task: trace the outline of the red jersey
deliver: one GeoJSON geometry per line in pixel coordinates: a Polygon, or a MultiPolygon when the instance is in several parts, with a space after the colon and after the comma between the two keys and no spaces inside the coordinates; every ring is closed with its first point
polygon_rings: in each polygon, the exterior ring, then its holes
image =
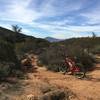
{"type": "Polygon", "coordinates": [[[80,68],[75,65],[75,62],[70,59],[69,59],[64,62],[68,65],[71,72],[79,72],[80,70],[80,68]]]}

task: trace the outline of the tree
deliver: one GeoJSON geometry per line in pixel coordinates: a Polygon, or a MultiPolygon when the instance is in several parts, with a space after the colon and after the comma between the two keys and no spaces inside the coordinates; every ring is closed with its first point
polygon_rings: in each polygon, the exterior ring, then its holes
{"type": "Polygon", "coordinates": [[[21,29],[18,25],[12,25],[12,30],[17,33],[20,33],[22,31],[22,27],[21,29]]]}
{"type": "Polygon", "coordinates": [[[96,35],[93,31],[92,33],[92,37],[95,38],[96,36],[96,35]]]}

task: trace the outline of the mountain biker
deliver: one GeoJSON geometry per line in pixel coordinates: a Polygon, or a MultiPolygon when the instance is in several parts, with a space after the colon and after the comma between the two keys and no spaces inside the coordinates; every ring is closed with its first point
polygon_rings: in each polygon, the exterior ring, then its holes
{"type": "Polygon", "coordinates": [[[69,69],[69,74],[72,75],[75,73],[73,72],[79,72],[80,70],[76,65],[74,59],[70,58],[71,57],[66,57],[65,59],[65,63],[66,63],[69,69]]]}

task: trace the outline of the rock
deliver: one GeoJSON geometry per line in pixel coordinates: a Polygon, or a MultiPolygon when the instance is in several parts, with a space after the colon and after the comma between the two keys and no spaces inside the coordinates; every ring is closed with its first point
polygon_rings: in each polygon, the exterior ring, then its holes
{"type": "Polygon", "coordinates": [[[25,100],[34,100],[34,95],[30,94],[28,96],[27,94],[27,99],[25,100]]]}
{"type": "Polygon", "coordinates": [[[65,94],[64,90],[56,89],[58,90],[51,91],[47,93],[43,94],[45,95],[39,96],[37,100],[63,100],[64,99],[66,94],[65,94]]]}

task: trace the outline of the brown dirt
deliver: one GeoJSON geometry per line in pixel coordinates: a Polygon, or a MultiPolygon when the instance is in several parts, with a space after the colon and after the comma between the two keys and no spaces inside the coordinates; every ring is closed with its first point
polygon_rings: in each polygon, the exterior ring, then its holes
{"type": "Polygon", "coordinates": [[[100,64],[95,65],[97,66],[97,69],[94,71],[87,74],[88,78],[81,80],[82,79],[78,79],[73,76],[67,75],[63,75],[60,73],[56,73],[48,71],[44,68],[40,68],[38,69],[38,73],[33,74],[36,75],[34,76],[41,80],[43,80],[53,85],[55,85],[61,88],[65,88],[64,89],[68,88],[76,94],[79,99],[80,100],[100,100],[100,72],[99,67],[100,69],[100,64]]]}
{"type": "MultiPolygon", "coordinates": [[[[46,70],[45,67],[39,67],[36,72],[32,73],[28,73],[28,79],[23,80],[19,80],[20,86],[19,84],[20,88],[19,86],[20,89],[15,91],[15,90],[11,92],[10,89],[8,92],[4,92],[3,96],[4,95],[12,98],[10,99],[6,99],[9,100],[27,100],[25,99],[29,100],[27,98],[31,96],[35,96],[42,95],[43,93],[43,91],[48,91],[52,86],[54,87],[58,87],[58,88],[67,90],[68,89],[70,90],[75,94],[76,98],[72,98],[69,100],[100,100],[100,63],[99,63],[97,64],[96,65],[96,69],[94,71],[87,73],[87,78],[82,80],[80,79],[75,78],[74,76],[68,75],[64,75],[61,73],[57,73],[49,71],[46,70]]],[[[37,68],[36,62],[36,60],[35,63],[33,63],[37,68]]],[[[3,90],[0,90],[0,93],[3,93],[3,90]]],[[[0,99],[0,100],[4,100],[5,99],[0,99]]]]}
{"type": "MultiPolygon", "coordinates": [[[[68,75],[64,75],[60,73],[54,73],[56,72],[47,71],[45,68],[41,67],[43,68],[38,68],[38,72],[33,74],[33,75],[39,79],[49,83],[53,85],[55,85],[61,88],[65,88],[64,89],[68,88],[73,92],[75,93],[79,100],[100,100],[100,63],[98,63],[94,66],[96,66],[96,69],[93,71],[86,74],[87,76],[87,78],[83,79],[83,80],[75,78],[74,76],[68,75]]],[[[100,60],[100,56],[99,56],[96,58],[100,60]]]]}

